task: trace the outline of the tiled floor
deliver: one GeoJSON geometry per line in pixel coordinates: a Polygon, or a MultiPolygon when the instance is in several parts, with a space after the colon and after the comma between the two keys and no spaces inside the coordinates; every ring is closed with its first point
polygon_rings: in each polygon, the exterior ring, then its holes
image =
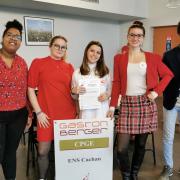
{"type": "MultiPolygon", "coordinates": [[[[162,108],[161,104],[162,100],[160,99],[158,100],[159,114],[159,128],[157,132],[155,134],[156,154],[157,164],[155,167],[153,164],[153,157],[151,152],[146,152],[144,161],[141,170],[139,174],[139,180],[156,180],[158,177],[162,169],[163,164],[162,157],[162,108]]],[[[30,168],[29,177],[26,177],[26,155],[27,147],[21,144],[20,144],[17,155],[18,162],[17,165],[17,180],[36,180],[37,174],[36,176],[37,169],[30,168]]],[[[174,167],[175,171],[173,176],[169,179],[172,180],[180,180],[180,174],[178,174],[176,170],[180,168],[180,134],[179,132],[175,134],[174,151],[174,167]]],[[[120,173],[117,167],[115,167],[113,175],[113,180],[121,180],[120,173]]],[[[151,147],[151,139],[149,138],[148,140],[147,147],[151,147]]],[[[0,170],[0,180],[4,180],[1,169],[0,170]]],[[[66,180],[62,178],[61,180],[66,180]]]]}
{"type": "MultiPolygon", "coordinates": [[[[157,180],[161,171],[163,166],[162,153],[162,131],[160,127],[157,133],[155,133],[156,157],[156,159],[157,163],[156,166],[154,166],[153,161],[153,157],[152,152],[148,151],[146,152],[144,161],[139,174],[139,180],[157,180]]],[[[180,133],[176,133],[175,137],[174,148],[174,175],[169,179],[172,180],[180,180],[180,174],[177,173],[177,172],[180,168],[180,133]]],[[[114,171],[114,176],[113,180],[121,180],[120,173],[117,167],[114,171]]],[[[147,147],[151,147],[151,138],[149,137],[147,145],[147,147]]]]}

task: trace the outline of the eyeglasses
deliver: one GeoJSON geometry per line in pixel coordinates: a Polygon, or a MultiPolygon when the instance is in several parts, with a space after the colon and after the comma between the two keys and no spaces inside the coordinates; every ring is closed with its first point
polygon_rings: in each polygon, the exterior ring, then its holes
{"type": "Polygon", "coordinates": [[[145,36],[142,34],[135,34],[131,33],[127,35],[132,38],[138,37],[137,38],[139,39],[145,36]]]}
{"type": "Polygon", "coordinates": [[[53,44],[53,45],[56,50],[60,50],[64,51],[68,48],[65,46],[61,46],[57,44],[53,44]]]}
{"type": "Polygon", "coordinates": [[[21,41],[22,40],[22,36],[20,35],[13,34],[9,32],[7,32],[6,36],[10,39],[15,39],[13,40],[21,41]]]}

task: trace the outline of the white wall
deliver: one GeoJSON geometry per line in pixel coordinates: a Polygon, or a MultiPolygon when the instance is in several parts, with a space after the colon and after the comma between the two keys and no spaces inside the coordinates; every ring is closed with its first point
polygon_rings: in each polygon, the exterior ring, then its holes
{"type": "Polygon", "coordinates": [[[148,7],[148,0],[99,0],[99,4],[86,2],[79,0],[44,0],[35,0],[33,1],[37,1],[49,3],[60,5],[68,6],[81,8],[94,10],[112,13],[119,14],[130,15],[132,16],[147,17],[148,13],[147,9],[148,7]],[[142,7],[144,8],[141,8],[142,7]]]}
{"type": "MultiPolygon", "coordinates": [[[[104,21],[104,20],[89,18],[84,18],[77,16],[73,16],[61,14],[50,14],[45,12],[31,11],[26,11],[21,9],[5,8],[0,8],[0,20],[1,18],[0,27],[0,36],[3,29],[3,25],[9,20],[16,18],[23,23],[23,16],[31,16],[53,18],[54,22],[55,35],[60,34],[64,35],[69,40],[68,49],[68,53],[69,61],[73,63],[77,68],[80,64],[82,59],[84,49],[88,42],[93,39],[101,41],[104,47],[105,54],[105,58],[108,66],[112,69],[113,63],[113,58],[114,54],[118,51],[120,47],[127,43],[127,31],[129,26],[133,22],[129,22],[120,24],[116,22],[104,21]]],[[[163,1],[149,0],[149,19],[143,20],[146,31],[146,35],[144,43],[144,50],[152,51],[152,33],[152,27],[156,26],[173,25],[177,24],[180,19],[179,12],[180,8],[176,9],[170,9],[166,8],[163,1]]],[[[24,57],[27,61],[29,66],[33,58],[38,57],[42,57],[48,55],[48,46],[25,46],[24,34],[23,39],[22,46],[18,53],[24,57]]],[[[138,3],[131,3],[127,0],[128,3],[133,6],[137,6],[144,11],[142,0],[138,0],[138,3]]],[[[123,2],[126,4],[126,1],[123,2]]],[[[140,12],[136,12],[137,14],[140,12]]]]}
{"type": "Polygon", "coordinates": [[[149,25],[154,26],[161,26],[172,25],[176,25],[180,19],[180,7],[178,8],[167,8],[165,5],[165,0],[149,0],[149,17],[148,21],[149,25]]]}
{"type": "MultiPolygon", "coordinates": [[[[23,10],[19,9],[10,9],[0,8],[0,20],[1,18],[0,27],[0,34],[2,34],[3,28],[7,21],[12,20],[15,18],[19,20],[20,22],[24,24],[23,20],[23,16],[45,17],[54,19],[54,27],[55,35],[60,34],[66,37],[69,41],[68,46],[68,58],[71,63],[77,68],[81,63],[84,49],[88,42],[92,40],[97,40],[101,42],[104,48],[105,55],[105,59],[108,66],[112,69],[113,63],[113,57],[119,48],[119,43],[118,39],[120,33],[119,24],[116,22],[103,21],[91,19],[86,18],[76,17],[60,14],[49,14],[44,12],[28,11],[23,10]]],[[[26,46],[25,43],[24,33],[23,35],[22,45],[18,52],[21,56],[25,58],[29,66],[32,60],[36,57],[43,57],[49,55],[48,46],[26,46]]]]}
{"type": "MultiPolygon", "coordinates": [[[[139,20],[144,23],[143,24],[145,28],[145,30],[146,32],[144,41],[143,46],[142,48],[146,51],[152,51],[152,29],[148,21],[149,20],[139,20]]],[[[120,34],[121,32],[120,37],[120,47],[125,46],[123,45],[127,44],[127,34],[128,28],[132,25],[133,21],[132,22],[122,23],[120,26],[121,31],[120,34]]]]}
{"type": "Polygon", "coordinates": [[[148,42],[146,43],[146,47],[150,49],[152,52],[153,46],[153,34],[152,27],[161,26],[177,25],[180,20],[180,7],[178,8],[167,8],[165,5],[165,1],[163,0],[159,1],[155,0],[149,0],[149,19],[148,19],[144,22],[148,25],[147,26],[149,32],[147,38],[148,42]]]}
{"type": "MultiPolygon", "coordinates": [[[[144,24],[146,31],[146,35],[143,47],[145,49],[143,50],[152,51],[153,49],[153,27],[159,26],[163,26],[176,25],[180,20],[180,7],[175,9],[167,8],[165,5],[165,1],[163,0],[149,0],[149,15],[148,19],[142,20],[142,21],[144,24]]],[[[120,25],[121,32],[120,37],[120,46],[122,46],[127,43],[126,39],[128,27],[133,23],[131,22],[127,23],[124,23],[120,25]]]]}

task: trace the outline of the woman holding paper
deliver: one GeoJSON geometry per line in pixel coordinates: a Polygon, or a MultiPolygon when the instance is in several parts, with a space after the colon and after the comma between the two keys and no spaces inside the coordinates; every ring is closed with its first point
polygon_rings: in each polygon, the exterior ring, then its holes
{"type": "Polygon", "coordinates": [[[73,73],[72,82],[72,87],[71,91],[74,98],[79,98],[79,105],[80,111],[79,118],[87,119],[100,118],[105,118],[109,109],[109,98],[111,94],[111,80],[109,72],[109,70],[105,64],[104,59],[104,55],[103,48],[100,42],[96,41],[91,41],[89,43],[85,49],[84,54],[83,61],[80,67],[73,73]]]}
{"type": "Polygon", "coordinates": [[[46,175],[48,167],[49,161],[48,156],[53,138],[53,120],[75,119],[76,115],[76,110],[75,103],[70,94],[71,88],[71,80],[73,72],[73,68],[71,64],[65,61],[67,46],[67,41],[65,37],[61,36],[56,36],[51,39],[49,46],[50,56],[43,58],[39,58],[35,59],[32,63],[29,71],[28,84],[28,95],[38,119],[37,127],[38,149],[38,157],[39,175],[39,179],[42,180],[46,179],[46,175]],[[35,91],[38,87],[38,96],[36,97],[35,91]]]}
{"type": "Polygon", "coordinates": [[[114,64],[114,74],[110,112],[108,114],[109,117],[113,117],[114,111],[115,106],[117,106],[119,95],[121,95],[121,102],[119,111],[119,115],[117,123],[118,143],[118,151],[117,155],[123,180],[136,180],[138,179],[137,175],[143,161],[144,157],[146,141],[149,133],[157,130],[158,123],[157,118],[157,109],[156,104],[154,100],[161,94],[173,76],[171,72],[162,62],[160,56],[149,52],[145,52],[141,49],[145,34],[145,29],[142,23],[136,20],[129,28],[127,35],[128,42],[129,48],[128,52],[119,55],[115,57],[114,64]],[[128,148],[130,137],[131,135],[135,135],[135,146],[133,154],[132,162],[130,164],[128,153],[128,148]]]}

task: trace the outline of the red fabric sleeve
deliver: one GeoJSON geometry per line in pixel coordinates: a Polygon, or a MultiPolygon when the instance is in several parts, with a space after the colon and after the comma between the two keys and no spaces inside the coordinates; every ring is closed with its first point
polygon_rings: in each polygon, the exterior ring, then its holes
{"type": "Polygon", "coordinates": [[[160,79],[159,83],[158,83],[157,87],[154,88],[154,92],[155,91],[160,95],[164,90],[170,81],[173,77],[174,76],[172,72],[170,70],[162,61],[161,57],[157,55],[156,54],[157,69],[160,79]]]}
{"type": "Polygon", "coordinates": [[[111,99],[110,106],[116,107],[117,105],[120,92],[121,87],[120,86],[120,71],[119,66],[120,68],[119,64],[120,56],[115,56],[114,61],[114,72],[112,84],[112,88],[111,99]]]}
{"type": "Polygon", "coordinates": [[[39,63],[38,61],[40,60],[36,59],[34,60],[33,61],[30,67],[28,75],[28,87],[35,88],[38,86],[39,76],[39,63]]]}
{"type": "Polygon", "coordinates": [[[73,74],[74,70],[74,68],[72,64],[69,64],[70,68],[70,70],[71,76],[73,74]]]}

